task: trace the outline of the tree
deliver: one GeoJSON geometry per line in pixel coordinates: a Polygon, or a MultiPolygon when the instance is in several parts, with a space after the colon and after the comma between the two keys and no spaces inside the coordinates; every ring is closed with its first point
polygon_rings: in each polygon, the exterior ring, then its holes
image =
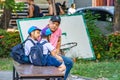
{"type": "Polygon", "coordinates": [[[113,26],[114,32],[120,32],[120,0],[115,0],[115,10],[114,19],[113,26]]]}
{"type": "Polygon", "coordinates": [[[20,6],[23,6],[23,3],[15,3],[15,0],[0,0],[0,6],[3,7],[3,13],[1,17],[0,28],[7,29],[9,25],[9,22],[11,17],[11,13],[12,11],[16,12],[16,10],[22,10],[22,7],[20,6]]]}

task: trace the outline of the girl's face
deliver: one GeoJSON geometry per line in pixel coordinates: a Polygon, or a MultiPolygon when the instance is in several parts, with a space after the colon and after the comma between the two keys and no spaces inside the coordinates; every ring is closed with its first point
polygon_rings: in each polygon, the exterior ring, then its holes
{"type": "Polygon", "coordinates": [[[40,31],[38,30],[34,30],[36,31],[31,32],[31,36],[34,40],[38,40],[40,37],[40,31]]]}
{"type": "Polygon", "coordinates": [[[58,29],[59,25],[59,23],[58,22],[54,22],[50,21],[49,23],[49,27],[52,32],[54,32],[58,29]]]}
{"type": "Polygon", "coordinates": [[[72,4],[71,5],[72,8],[76,8],[76,6],[74,3],[72,4]]]}

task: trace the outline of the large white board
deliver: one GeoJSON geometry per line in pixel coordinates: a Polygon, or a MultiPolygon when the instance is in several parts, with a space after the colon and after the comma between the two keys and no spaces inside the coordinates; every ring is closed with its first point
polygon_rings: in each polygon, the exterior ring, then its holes
{"type": "MultiPolygon", "coordinates": [[[[66,56],[73,57],[77,57],[87,59],[93,59],[95,58],[94,53],[91,42],[89,36],[87,28],[84,22],[83,16],[81,15],[66,16],[68,15],[64,16],[61,16],[61,21],[60,28],[62,29],[62,33],[65,33],[66,35],[67,36],[63,35],[62,38],[62,44],[70,42],[77,42],[77,46],[66,53],[66,56]]],[[[45,17],[41,18],[37,18],[21,19],[17,20],[17,22],[18,28],[20,32],[20,36],[22,41],[26,39],[28,35],[27,30],[28,32],[29,27],[33,26],[33,25],[38,27],[42,29],[43,28],[47,25],[50,19],[50,17],[45,17]]]]}

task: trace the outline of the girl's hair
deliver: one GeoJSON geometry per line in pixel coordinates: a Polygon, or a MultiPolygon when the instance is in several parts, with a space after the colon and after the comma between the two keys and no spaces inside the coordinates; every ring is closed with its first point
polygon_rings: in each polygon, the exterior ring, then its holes
{"type": "Polygon", "coordinates": [[[71,6],[73,8],[75,8],[75,3],[72,3],[71,6]]]}
{"type": "Polygon", "coordinates": [[[48,41],[49,43],[50,39],[50,35],[46,36],[45,35],[41,35],[42,38],[46,38],[48,41]]]}

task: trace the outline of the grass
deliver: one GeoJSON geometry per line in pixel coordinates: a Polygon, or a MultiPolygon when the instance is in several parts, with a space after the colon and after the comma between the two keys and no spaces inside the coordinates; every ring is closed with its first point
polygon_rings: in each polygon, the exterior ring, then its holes
{"type": "MultiPolygon", "coordinates": [[[[74,65],[71,71],[71,73],[75,75],[87,77],[97,79],[97,78],[101,78],[103,77],[108,79],[109,80],[120,80],[120,63],[119,59],[117,62],[116,60],[112,61],[104,61],[100,62],[88,61],[82,61],[81,59],[81,61],[74,63],[74,65]]],[[[10,58],[0,58],[0,70],[12,70],[12,59],[10,58]]]]}
{"type": "Polygon", "coordinates": [[[10,58],[0,58],[0,71],[3,70],[12,70],[12,59],[10,58]]]}
{"type": "Polygon", "coordinates": [[[76,75],[83,76],[91,78],[95,78],[95,79],[99,78],[103,78],[103,77],[108,79],[109,80],[120,80],[120,61],[114,61],[110,62],[106,61],[102,62],[90,62],[86,61],[88,62],[79,62],[75,63],[73,68],[71,72],[71,73],[76,75]]]}

